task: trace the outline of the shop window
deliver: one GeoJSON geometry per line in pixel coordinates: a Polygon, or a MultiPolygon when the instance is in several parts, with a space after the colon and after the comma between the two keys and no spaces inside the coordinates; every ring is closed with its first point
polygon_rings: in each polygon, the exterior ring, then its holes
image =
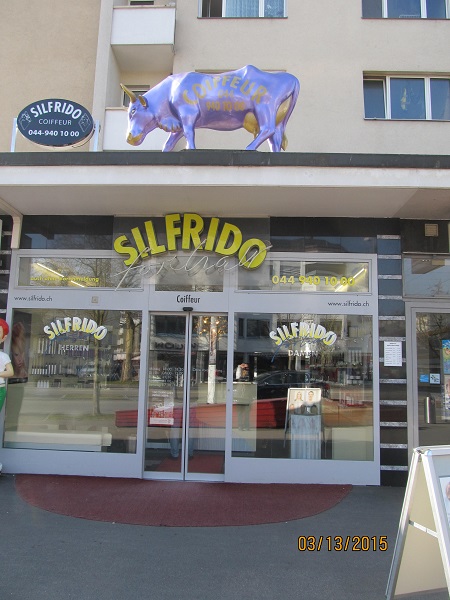
{"type": "Polygon", "coordinates": [[[330,293],[334,294],[357,293],[366,293],[370,292],[369,277],[369,262],[355,262],[320,260],[305,261],[301,260],[283,260],[277,259],[273,256],[254,272],[240,270],[238,280],[239,290],[273,291],[287,293],[330,293]]]}
{"type": "MultiPolygon", "coordinates": [[[[373,358],[372,317],[360,315],[312,314],[266,314],[260,316],[259,322],[271,324],[266,338],[237,338],[234,354],[233,409],[233,457],[348,460],[373,461],[373,358]],[[246,377],[242,378],[239,366],[246,365],[246,377]]],[[[235,319],[250,322],[251,316],[241,312],[235,319]]]]}
{"type": "Polygon", "coordinates": [[[391,76],[381,78],[373,77],[366,77],[363,82],[365,119],[419,120],[450,120],[450,79],[427,77],[415,77],[403,78],[391,76]]]}
{"type": "Polygon", "coordinates": [[[53,450],[94,451],[125,453],[135,452],[136,419],[130,423],[126,419],[127,414],[137,412],[140,363],[141,313],[136,311],[39,309],[14,310],[10,352],[15,376],[9,380],[6,407],[4,447],[53,450]]]}
{"type": "Polygon", "coordinates": [[[63,289],[80,290],[88,288],[104,288],[123,289],[138,288],[142,287],[142,278],[139,270],[125,269],[122,258],[99,256],[95,257],[91,256],[20,256],[19,260],[18,279],[17,283],[18,287],[63,288],[63,289]]]}
{"type": "Polygon", "coordinates": [[[285,16],[285,0],[202,0],[201,7],[201,16],[207,18],[222,17],[241,18],[250,17],[280,18],[285,16]]]}
{"type": "Polygon", "coordinates": [[[419,18],[438,19],[444,19],[448,17],[448,11],[447,0],[362,0],[362,14],[363,18],[379,18],[402,19],[415,19],[419,18]]]}
{"type": "Polygon", "coordinates": [[[428,298],[450,298],[450,261],[443,256],[424,255],[404,257],[403,262],[403,292],[405,297],[428,298]]]}

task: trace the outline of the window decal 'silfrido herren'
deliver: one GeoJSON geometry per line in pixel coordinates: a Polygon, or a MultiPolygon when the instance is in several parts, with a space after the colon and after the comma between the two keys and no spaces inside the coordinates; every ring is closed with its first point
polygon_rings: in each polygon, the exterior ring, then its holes
{"type": "Polygon", "coordinates": [[[17,117],[17,126],[22,135],[31,141],[40,145],[56,147],[77,146],[87,142],[94,132],[94,124],[93,119],[88,110],[76,102],[62,99],[46,99],[34,102],[23,109],[17,117]]]}
{"type": "Polygon", "coordinates": [[[186,137],[187,149],[195,149],[195,128],[204,128],[222,131],[230,131],[243,128],[254,135],[254,140],[247,146],[246,150],[255,150],[267,139],[271,151],[278,152],[287,147],[285,128],[297,101],[300,88],[300,84],[297,78],[289,73],[279,72],[265,72],[249,65],[238,70],[217,74],[208,74],[193,72],[171,75],[143,95],[136,95],[121,84],[122,88],[130,99],[127,142],[134,146],[141,145],[147,134],[157,128],[168,132],[169,136],[162,151],[171,151],[182,137],[186,137]]]}

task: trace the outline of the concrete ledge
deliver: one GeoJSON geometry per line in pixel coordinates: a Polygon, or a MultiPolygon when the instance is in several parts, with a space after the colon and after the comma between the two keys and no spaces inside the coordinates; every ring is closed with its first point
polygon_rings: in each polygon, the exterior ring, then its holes
{"type": "Polygon", "coordinates": [[[278,153],[226,150],[186,150],[178,152],[166,153],[159,151],[130,151],[76,152],[32,152],[0,153],[0,166],[138,166],[142,165],[159,166],[220,166],[313,167],[359,168],[450,169],[450,155],[406,155],[384,154],[344,154],[306,153],[278,153]]]}

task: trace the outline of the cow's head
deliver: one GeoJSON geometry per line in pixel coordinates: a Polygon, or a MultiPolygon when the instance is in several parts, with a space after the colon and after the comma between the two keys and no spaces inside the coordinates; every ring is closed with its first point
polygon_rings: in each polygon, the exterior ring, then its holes
{"type": "Polygon", "coordinates": [[[154,116],[145,97],[141,95],[136,96],[133,92],[129,90],[122,84],[120,84],[122,89],[130,98],[130,103],[128,111],[128,124],[127,141],[130,145],[137,146],[143,142],[147,134],[156,128],[157,124],[154,116]]]}

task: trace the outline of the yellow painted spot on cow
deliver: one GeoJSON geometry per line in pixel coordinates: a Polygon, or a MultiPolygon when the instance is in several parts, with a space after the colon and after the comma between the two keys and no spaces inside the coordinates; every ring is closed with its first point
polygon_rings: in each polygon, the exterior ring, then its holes
{"type": "Polygon", "coordinates": [[[250,84],[249,80],[245,80],[242,85],[241,84],[240,91],[245,95],[249,95],[252,91],[254,87],[255,83],[256,82],[251,82],[250,84]]]}
{"type": "Polygon", "coordinates": [[[207,93],[207,91],[205,87],[201,84],[195,84],[192,86],[192,90],[196,97],[200,99],[205,97],[207,93]]]}
{"type": "Polygon", "coordinates": [[[192,100],[189,98],[187,90],[184,90],[183,93],[183,98],[188,104],[195,105],[197,104],[196,100],[192,100]]]}
{"type": "Polygon", "coordinates": [[[267,93],[267,88],[266,88],[263,86],[259,86],[256,90],[251,99],[258,103],[260,102],[261,97],[267,93]]]}

